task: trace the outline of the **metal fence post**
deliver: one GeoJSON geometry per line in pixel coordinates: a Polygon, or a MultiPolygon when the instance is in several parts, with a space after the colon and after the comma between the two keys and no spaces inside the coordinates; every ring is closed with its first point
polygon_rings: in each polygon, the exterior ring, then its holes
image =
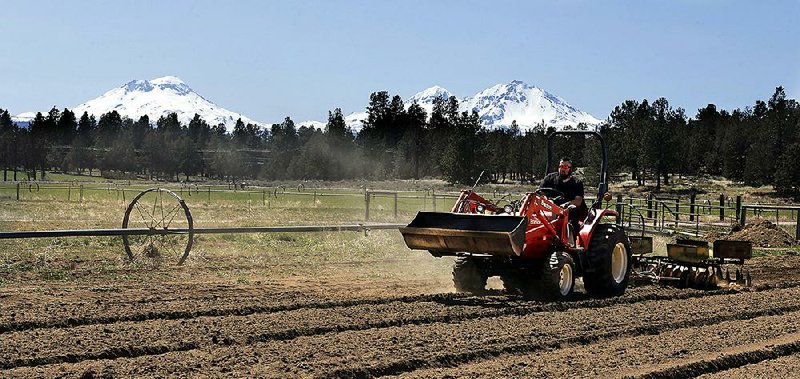
{"type": "Polygon", "coordinates": [[[690,214],[689,219],[690,221],[694,221],[696,216],[695,215],[695,209],[696,195],[695,193],[691,193],[690,198],[690,214]]]}
{"type": "Polygon", "coordinates": [[[623,199],[621,194],[617,194],[616,205],[616,210],[619,216],[617,219],[618,220],[618,224],[624,224],[623,203],[623,199]]]}
{"type": "Polygon", "coordinates": [[[653,214],[652,209],[653,206],[652,193],[649,193],[647,197],[647,215],[648,219],[649,219],[653,218],[653,214]]]}
{"type": "Polygon", "coordinates": [[[365,221],[369,221],[369,216],[370,202],[371,198],[370,200],[371,195],[369,190],[365,190],[365,221]]]}
{"type": "Polygon", "coordinates": [[[800,211],[799,209],[797,213],[796,224],[796,240],[800,240],[800,211]]]}
{"type": "Polygon", "coordinates": [[[746,224],[747,207],[746,206],[742,206],[741,216],[740,220],[740,225],[743,226],[746,224]]]}
{"type": "Polygon", "coordinates": [[[79,188],[79,197],[81,204],[84,200],[84,186],[81,184],[79,188]]]}
{"type": "Polygon", "coordinates": [[[719,213],[719,217],[720,221],[724,221],[725,213],[725,198],[724,194],[720,194],[719,203],[720,209],[719,213]]]}
{"type": "Polygon", "coordinates": [[[433,190],[431,191],[432,203],[432,208],[433,212],[436,212],[436,198],[435,191],[433,190]]]}
{"type": "Polygon", "coordinates": [[[211,199],[211,188],[209,185],[208,190],[208,203],[210,203],[211,199]]]}
{"type": "Polygon", "coordinates": [[[396,191],[394,194],[394,218],[397,219],[398,215],[398,194],[396,191]]]}
{"type": "Polygon", "coordinates": [[[20,184],[21,183],[17,182],[16,187],[16,200],[19,201],[20,199],[20,184]]]}
{"type": "Polygon", "coordinates": [[[634,202],[633,197],[631,197],[628,202],[629,206],[629,212],[627,212],[628,222],[628,226],[631,227],[632,227],[632,218],[633,214],[632,210],[634,209],[634,202]]]}
{"type": "Polygon", "coordinates": [[[678,227],[678,223],[680,214],[679,215],[680,209],[680,203],[679,198],[676,198],[675,201],[675,224],[676,228],[678,227]]]}
{"type": "Polygon", "coordinates": [[[740,219],[742,203],[742,197],[741,195],[737,195],[736,198],[736,207],[735,211],[736,219],[738,220],[740,219]]]}

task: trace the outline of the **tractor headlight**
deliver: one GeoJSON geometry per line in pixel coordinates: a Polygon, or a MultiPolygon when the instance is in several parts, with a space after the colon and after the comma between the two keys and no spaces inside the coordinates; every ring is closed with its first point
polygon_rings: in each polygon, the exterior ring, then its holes
{"type": "Polygon", "coordinates": [[[484,205],[482,204],[478,204],[476,207],[476,212],[479,213],[483,213],[485,209],[484,205]]]}
{"type": "Polygon", "coordinates": [[[504,212],[510,214],[514,212],[513,206],[509,205],[505,205],[504,208],[504,212]]]}

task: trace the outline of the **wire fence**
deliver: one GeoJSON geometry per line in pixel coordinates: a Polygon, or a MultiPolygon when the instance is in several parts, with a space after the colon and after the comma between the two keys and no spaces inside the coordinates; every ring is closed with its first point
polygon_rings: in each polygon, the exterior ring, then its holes
{"type": "Polygon", "coordinates": [[[274,186],[268,187],[240,185],[209,185],[187,184],[183,185],[136,184],[127,185],[117,184],[100,184],[61,182],[40,183],[36,182],[0,183],[0,200],[15,200],[21,202],[65,202],[70,203],[117,202],[121,205],[125,205],[138,194],[148,188],[157,187],[171,190],[182,197],[188,204],[197,205],[231,204],[247,209],[263,208],[270,209],[279,209],[298,208],[347,212],[360,215],[356,218],[366,221],[374,219],[391,219],[398,220],[411,219],[419,210],[442,211],[450,211],[453,202],[458,196],[459,192],[442,192],[431,189],[414,191],[397,191],[375,190],[367,188],[310,188],[302,185],[292,188],[284,186],[274,186]]]}
{"type": "Polygon", "coordinates": [[[744,204],[741,196],[729,196],[721,195],[717,198],[697,198],[694,194],[688,198],[648,196],[644,198],[618,195],[613,205],[620,214],[620,222],[630,228],[648,232],[700,236],[712,232],[729,232],[733,224],[746,225],[748,217],[768,220],[794,234],[796,239],[800,240],[800,206],[752,203],[744,204]]]}
{"type": "MultiPolygon", "coordinates": [[[[429,189],[412,191],[375,190],[368,188],[315,188],[301,184],[296,187],[276,186],[264,187],[235,183],[211,185],[162,183],[142,184],[55,182],[1,182],[0,187],[0,199],[15,200],[22,202],[102,202],[116,201],[124,205],[144,189],[155,187],[170,189],[185,199],[187,203],[208,205],[229,204],[248,208],[285,209],[300,208],[349,213],[355,219],[366,221],[379,220],[408,221],[419,211],[449,211],[460,192],[429,189]]],[[[621,223],[632,229],[640,229],[647,232],[701,236],[711,232],[729,231],[733,223],[743,224],[748,220],[759,218],[770,220],[800,238],[800,207],[795,205],[744,203],[741,196],[716,195],[706,196],[637,196],[620,194],[606,206],[616,209],[620,214],[621,223]]],[[[506,195],[522,197],[524,193],[508,194],[495,191],[486,197],[496,199],[506,195]]]]}

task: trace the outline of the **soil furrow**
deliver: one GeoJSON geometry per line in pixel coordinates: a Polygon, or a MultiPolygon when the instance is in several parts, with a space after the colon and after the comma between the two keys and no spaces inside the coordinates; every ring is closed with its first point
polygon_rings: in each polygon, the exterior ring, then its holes
{"type": "Polygon", "coordinates": [[[589,377],[614,378],[646,372],[654,367],[717,356],[720,351],[739,349],[744,345],[782,338],[788,334],[797,334],[800,323],[800,312],[793,312],[785,315],[767,316],[741,321],[728,321],[708,327],[702,326],[671,330],[660,334],[625,337],[614,340],[601,340],[599,344],[575,345],[543,352],[505,354],[491,360],[478,360],[454,367],[425,369],[404,374],[400,376],[415,378],[446,377],[522,377],[542,378],[549,377],[589,377]]]}
{"type": "Polygon", "coordinates": [[[301,309],[324,309],[365,305],[375,305],[393,302],[399,302],[408,303],[437,301],[446,302],[469,297],[462,294],[447,293],[443,294],[418,295],[408,296],[334,301],[291,303],[279,305],[263,306],[249,306],[234,308],[225,308],[192,310],[156,311],[131,314],[127,315],[99,317],[95,316],[74,317],[57,320],[31,321],[14,323],[0,324],[0,334],[16,331],[21,331],[46,328],[64,328],[91,325],[104,325],[122,322],[160,320],[174,320],[204,317],[242,316],[254,314],[280,312],[301,309]]]}
{"type": "MultiPolygon", "coordinates": [[[[537,313],[523,316],[483,317],[450,324],[402,325],[395,327],[372,328],[360,331],[350,330],[340,333],[326,333],[294,338],[288,343],[278,339],[256,343],[251,339],[240,337],[269,326],[261,320],[247,324],[231,319],[229,325],[213,325],[222,332],[220,342],[201,344],[205,362],[193,362],[205,369],[219,365],[245,376],[250,372],[278,372],[301,376],[316,375],[368,376],[397,374],[428,367],[447,367],[493,357],[503,354],[532,352],[572,345],[580,345],[630,336],[655,334],[670,330],[800,311],[800,291],[794,288],[767,292],[744,292],[721,297],[641,302],[596,309],[573,309],[563,312],[537,313]],[[225,341],[226,334],[233,335],[234,327],[240,334],[225,341]],[[258,362],[256,366],[248,365],[244,362],[258,362]]],[[[174,360],[160,361],[156,368],[147,360],[116,363],[133,371],[128,374],[135,375],[140,365],[166,374],[187,370],[178,353],[174,360]]],[[[389,321],[401,314],[427,313],[432,310],[422,307],[410,310],[402,306],[393,310],[382,310],[365,306],[364,312],[350,315],[350,321],[387,315],[389,321]]],[[[349,323],[333,313],[328,315],[334,328],[349,323]]],[[[194,328],[176,336],[175,340],[204,333],[194,328]]],[[[308,320],[307,329],[317,332],[322,320],[308,320]]],[[[282,330],[300,329],[296,326],[283,325],[282,330]]],[[[168,325],[156,325],[165,330],[173,328],[168,325]]],[[[117,338],[115,343],[123,343],[124,339],[117,338]]],[[[465,309],[451,309],[456,313],[465,309]]],[[[62,365],[60,369],[71,369],[62,365]]]]}
{"type": "Polygon", "coordinates": [[[59,323],[59,318],[64,319],[80,314],[107,317],[115,316],[110,311],[118,314],[141,313],[145,310],[180,310],[204,308],[222,303],[226,305],[278,305],[302,302],[312,304],[343,300],[352,300],[376,298],[375,293],[387,298],[395,298],[443,292],[439,283],[412,280],[408,283],[354,283],[359,287],[355,290],[348,290],[344,284],[320,280],[317,286],[307,282],[301,283],[266,282],[253,285],[207,284],[192,284],[158,285],[151,287],[139,287],[128,285],[95,286],[88,288],[24,288],[0,292],[4,310],[0,317],[0,326],[26,323],[44,325],[48,322],[59,323]]]}
{"type": "MultiPolygon", "coordinates": [[[[292,302],[268,306],[255,305],[240,307],[202,309],[204,304],[192,304],[192,310],[158,311],[141,312],[123,315],[99,316],[95,315],[74,317],[64,319],[29,321],[0,324],[0,334],[11,332],[48,328],[66,328],[79,326],[112,324],[122,322],[157,320],[177,320],[207,317],[242,316],[255,314],[279,312],[302,309],[326,309],[364,305],[376,305],[397,302],[411,303],[418,302],[439,302],[450,305],[463,305],[475,298],[467,295],[451,293],[404,296],[311,302],[292,302]]],[[[497,307],[501,309],[493,315],[524,314],[542,312],[561,311],[578,308],[596,308],[614,305],[656,300],[674,300],[731,294],[741,291],[766,291],[785,288],[800,287],[800,282],[765,284],[741,290],[731,289],[722,289],[709,291],[675,290],[664,293],[658,291],[624,296],[619,298],[601,299],[545,304],[509,309],[501,301],[496,304],[482,303],[483,307],[497,307]]],[[[472,304],[481,304],[480,300],[472,304]]],[[[519,299],[511,296],[512,300],[519,299]]],[[[441,320],[431,320],[436,322],[441,320]]]]}
{"type": "Polygon", "coordinates": [[[754,364],[750,364],[735,368],[710,374],[705,374],[698,377],[701,379],[739,379],[760,377],[771,378],[787,378],[796,377],[800,371],[800,352],[794,354],[781,357],[776,359],[766,360],[754,364]]]}
{"type": "MultiPolygon", "coordinates": [[[[396,375],[425,368],[442,367],[453,367],[465,363],[493,358],[505,354],[532,353],[538,351],[557,349],[565,346],[594,344],[603,341],[634,336],[659,334],[671,330],[697,326],[709,326],[728,321],[738,321],[759,317],[780,315],[800,311],[800,304],[779,308],[741,313],[735,315],[711,317],[703,320],[688,320],[680,322],[648,325],[604,333],[590,334],[541,343],[511,345],[464,352],[438,354],[430,357],[396,361],[387,364],[364,367],[339,369],[325,374],[320,377],[366,377],[396,375]]],[[[676,367],[642,376],[649,379],[662,378],[686,377],[715,371],[692,371],[694,370],[711,369],[716,363],[696,362],[683,367],[676,367]]],[[[744,355],[719,361],[723,364],[733,364],[737,362],[746,362],[736,366],[730,366],[722,369],[731,368],[780,356],[771,351],[764,352],[754,352],[750,355],[744,355]]],[[[786,352],[785,356],[800,351],[800,341],[785,345],[779,352],[786,352]]]]}
{"type": "Polygon", "coordinates": [[[63,355],[12,360],[5,362],[0,362],[0,369],[8,369],[20,367],[32,367],[51,364],[74,363],[90,360],[112,359],[123,358],[131,358],[163,354],[169,352],[179,352],[197,349],[198,345],[194,343],[183,343],[175,345],[130,346],[109,349],[97,353],[75,354],[67,354],[63,355]]]}
{"type": "Polygon", "coordinates": [[[758,349],[728,354],[723,354],[715,358],[694,361],[650,372],[645,374],[630,377],[630,378],[649,379],[666,379],[680,377],[694,377],[705,374],[717,373],[747,365],[754,364],[800,353],[800,336],[795,336],[796,340],[785,343],[771,345],[758,349]]]}

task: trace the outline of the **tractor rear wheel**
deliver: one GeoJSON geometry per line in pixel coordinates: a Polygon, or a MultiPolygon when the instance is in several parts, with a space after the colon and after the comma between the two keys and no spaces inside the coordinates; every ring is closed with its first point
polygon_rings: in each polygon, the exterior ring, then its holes
{"type": "Polygon", "coordinates": [[[586,291],[592,296],[599,297],[619,296],[625,292],[630,278],[632,258],[632,252],[629,241],[621,227],[615,224],[599,224],[592,235],[587,251],[588,269],[583,277],[586,291]]]}
{"type": "Polygon", "coordinates": [[[482,271],[474,258],[466,257],[457,257],[454,262],[453,269],[453,280],[456,291],[464,293],[480,294],[484,293],[488,277],[482,271]]]}

